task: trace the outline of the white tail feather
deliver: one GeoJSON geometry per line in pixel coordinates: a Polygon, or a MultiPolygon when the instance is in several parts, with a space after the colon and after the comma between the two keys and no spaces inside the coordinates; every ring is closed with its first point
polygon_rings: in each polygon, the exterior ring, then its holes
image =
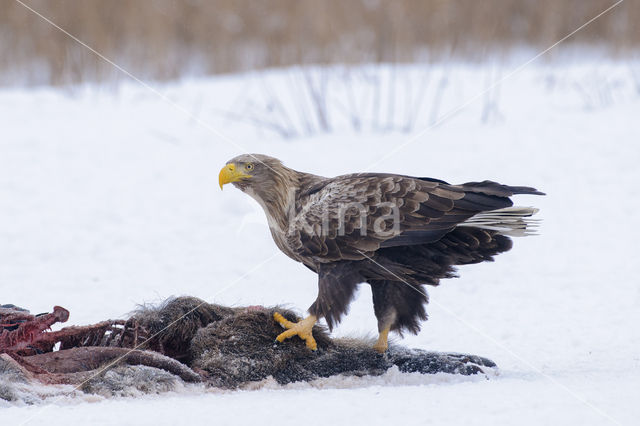
{"type": "Polygon", "coordinates": [[[496,231],[503,235],[514,236],[524,236],[536,234],[536,229],[540,220],[530,218],[539,211],[532,207],[509,207],[506,208],[483,212],[477,214],[457,226],[467,226],[496,231]]]}

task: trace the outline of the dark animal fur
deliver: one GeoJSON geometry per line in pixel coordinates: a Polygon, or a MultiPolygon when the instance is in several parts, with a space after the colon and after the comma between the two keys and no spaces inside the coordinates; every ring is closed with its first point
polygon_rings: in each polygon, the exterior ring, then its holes
{"type": "Polygon", "coordinates": [[[313,333],[318,344],[318,351],[309,351],[302,340],[294,339],[278,344],[273,340],[283,329],[271,319],[276,310],[293,322],[301,319],[289,311],[265,308],[240,311],[233,316],[211,324],[199,330],[191,343],[193,367],[209,373],[208,381],[215,386],[234,388],[250,382],[262,380],[270,376],[282,384],[300,381],[306,381],[337,375],[380,375],[396,364],[401,371],[427,373],[444,372],[468,375],[482,372],[481,366],[496,366],[491,361],[477,357],[432,353],[424,351],[412,351],[393,346],[387,354],[380,354],[371,349],[369,341],[332,339],[322,327],[315,326],[313,333]]]}
{"type": "Polygon", "coordinates": [[[146,330],[151,337],[145,344],[144,348],[159,352],[186,363],[190,362],[189,346],[192,339],[200,328],[234,314],[235,309],[219,305],[210,304],[193,297],[169,298],[158,307],[142,306],[130,319],[146,330]]]}
{"type": "MultiPolygon", "coordinates": [[[[278,311],[291,321],[301,320],[293,312],[279,308],[254,307],[250,308],[225,308],[229,315],[213,321],[198,330],[189,343],[183,334],[179,346],[189,346],[190,368],[206,373],[206,381],[215,387],[234,388],[272,376],[279,383],[284,384],[299,381],[306,381],[340,374],[361,376],[368,375],[380,375],[395,365],[403,372],[433,373],[440,372],[468,375],[483,372],[482,367],[495,367],[494,363],[486,359],[467,355],[446,354],[406,349],[392,345],[388,353],[380,354],[371,349],[371,342],[352,339],[331,339],[323,327],[315,325],[313,333],[318,345],[318,351],[309,351],[302,339],[294,338],[278,344],[274,339],[282,330],[281,326],[273,320],[273,313],[278,311]]],[[[203,303],[195,298],[176,298],[169,305],[203,303]]],[[[220,306],[205,303],[201,308],[220,312],[220,306]]],[[[143,322],[145,313],[137,313],[136,317],[143,322]]]]}

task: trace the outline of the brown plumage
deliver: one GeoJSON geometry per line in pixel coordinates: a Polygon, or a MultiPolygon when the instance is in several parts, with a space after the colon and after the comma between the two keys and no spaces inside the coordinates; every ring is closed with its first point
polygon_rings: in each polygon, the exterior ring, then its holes
{"type": "Polygon", "coordinates": [[[309,336],[285,331],[283,339],[295,334],[310,340],[310,326],[317,318],[324,317],[330,330],[347,311],[358,284],[366,282],[372,286],[374,308],[381,334],[376,350],[385,350],[388,330],[418,332],[420,320],[426,320],[425,305],[428,299],[423,284],[438,285],[441,278],[455,277],[455,266],[493,260],[494,255],[509,250],[512,244],[509,235],[529,235],[536,209],[513,207],[509,197],[516,194],[543,194],[534,188],[503,185],[489,181],[452,185],[436,179],[377,173],[360,173],[327,178],[297,171],[284,166],[278,159],[258,154],[246,154],[230,160],[220,173],[220,185],[231,183],[254,198],[264,208],[275,244],[291,258],[302,263],[320,275],[318,297],[309,309],[311,320],[304,326],[309,336]]]}

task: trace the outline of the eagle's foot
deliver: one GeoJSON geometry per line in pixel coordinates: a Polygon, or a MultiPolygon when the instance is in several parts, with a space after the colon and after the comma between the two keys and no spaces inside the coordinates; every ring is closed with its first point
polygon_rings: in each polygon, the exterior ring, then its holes
{"type": "Polygon", "coordinates": [[[312,334],[312,330],[317,320],[317,316],[311,315],[296,323],[289,321],[276,311],[272,317],[287,330],[277,336],[276,339],[279,342],[283,342],[284,340],[297,335],[305,341],[308,348],[312,350],[317,350],[317,344],[312,334]]]}
{"type": "Polygon", "coordinates": [[[376,343],[374,344],[373,349],[380,353],[385,353],[388,348],[388,336],[390,329],[390,327],[386,327],[379,333],[379,337],[376,343]]]}

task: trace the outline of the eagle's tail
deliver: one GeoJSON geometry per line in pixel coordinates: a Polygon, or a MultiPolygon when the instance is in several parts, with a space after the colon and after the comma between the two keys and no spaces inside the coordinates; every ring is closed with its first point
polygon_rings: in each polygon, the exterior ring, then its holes
{"type": "Polygon", "coordinates": [[[475,215],[458,225],[496,231],[500,234],[510,236],[524,236],[536,234],[536,229],[539,225],[540,220],[531,218],[534,214],[538,213],[538,209],[531,207],[517,207],[517,206],[482,212],[475,215]]]}

